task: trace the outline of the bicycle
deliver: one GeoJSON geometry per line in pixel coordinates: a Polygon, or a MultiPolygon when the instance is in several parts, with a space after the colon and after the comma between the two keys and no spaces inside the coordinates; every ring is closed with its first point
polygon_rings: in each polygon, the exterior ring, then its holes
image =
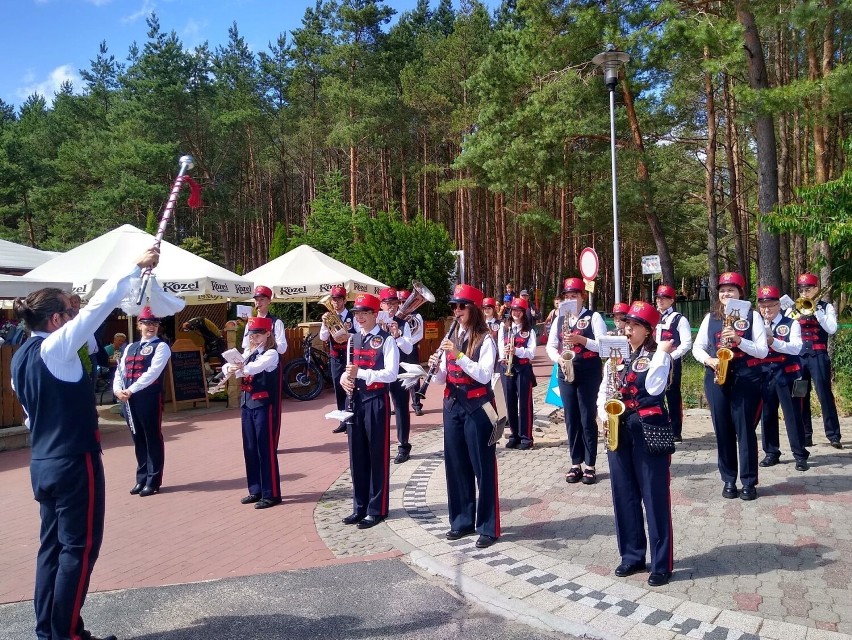
{"type": "Polygon", "coordinates": [[[284,367],[282,373],[284,392],[292,398],[302,401],[307,401],[318,397],[325,387],[332,384],[330,365],[328,355],[325,351],[315,348],[312,343],[317,334],[310,334],[302,340],[303,357],[288,362],[284,367]]]}

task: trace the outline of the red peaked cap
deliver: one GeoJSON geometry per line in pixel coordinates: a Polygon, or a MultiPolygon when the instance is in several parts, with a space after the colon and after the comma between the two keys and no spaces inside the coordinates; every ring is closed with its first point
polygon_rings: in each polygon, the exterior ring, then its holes
{"type": "Polygon", "coordinates": [[[742,292],[745,288],[745,280],[741,274],[734,272],[725,272],[720,275],[718,285],[733,285],[739,287],[742,292]]]}
{"type": "Polygon", "coordinates": [[[346,288],[338,285],[332,287],[330,293],[331,297],[346,297],[347,293],[346,288]]]}
{"type": "Polygon", "coordinates": [[[637,301],[632,303],[625,317],[625,320],[634,320],[644,325],[649,329],[655,327],[660,321],[660,314],[654,306],[648,303],[641,301],[637,301]]]}
{"type": "Polygon", "coordinates": [[[488,306],[492,307],[496,307],[496,302],[495,298],[491,297],[485,297],[482,302],[482,306],[484,307],[488,306]]]}
{"type": "Polygon", "coordinates": [[[612,313],[615,314],[625,314],[629,312],[630,306],[625,303],[617,303],[613,306],[612,313]]]}
{"type": "Polygon", "coordinates": [[[159,322],[160,318],[154,314],[149,306],[145,306],[138,317],[138,321],[154,321],[159,322]]]}
{"type": "Polygon", "coordinates": [[[378,297],[370,294],[363,293],[356,296],[353,306],[353,311],[369,311],[378,312],[380,308],[381,302],[378,297]]]}
{"type": "Polygon", "coordinates": [[[481,307],[484,299],[484,293],[480,290],[470,285],[462,284],[458,284],[455,288],[449,302],[464,302],[472,304],[477,307],[481,307]]]}
{"type": "Polygon", "coordinates": [[[407,290],[401,289],[402,290],[398,290],[398,294],[400,301],[404,301],[403,302],[409,298],[411,294],[411,292],[407,290]]]}
{"type": "Polygon", "coordinates": [[[271,332],[273,325],[272,318],[268,317],[249,317],[247,322],[246,329],[249,333],[262,332],[271,332]]]}
{"type": "Polygon", "coordinates": [[[529,310],[529,303],[526,299],[517,297],[519,298],[514,298],[511,304],[511,309],[515,309],[519,308],[525,310],[529,310]]]}
{"type": "Polygon", "coordinates": [[[666,297],[671,299],[675,299],[676,295],[675,289],[671,286],[667,285],[659,285],[656,292],[656,297],[666,297]]]}
{"type": "Polygon", "coordinates": [[[397,290],[391,287],[384,288],[380,292],[380,297],[381,301],[388,301],[399,300],[399,298],[397,290]]]}
{"type": "Polygon", "coordinates": [[[819,279],[815,274],[811,273],[805,273],[798,276],[797,281],[797,286],[819,286],[819,279]]]}
{"type": "Polygon", "coordinates": [[[757,297],[758,301],[770,301],[779,300],[781,296],[778,288],[773,286],[766,285],[759,288],[757,297]]]}
{"type": "Polygon", "coordinates": [[[263,296],[267,297],[271,299],[273,293],[270,288],[265,286],[260,285],[255,287],[253,297],[263,296]]]}
{"type": "Polygon", "coordinates": [[[581,278],[571,277],[573,278],[565,278],[563,285],[563,293],[576,292],[585,292],[585,284],[581,278]]]}

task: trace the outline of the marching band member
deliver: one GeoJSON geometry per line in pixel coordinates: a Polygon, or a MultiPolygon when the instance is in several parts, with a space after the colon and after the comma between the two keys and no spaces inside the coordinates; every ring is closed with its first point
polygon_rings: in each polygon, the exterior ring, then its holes
{"type": "Polygon", "coordinates": [[[496,340],[498,335],[498,332],[502,323],[497,316],[496,309],[496,299],[489,297],[483,298],[482,309],[484,318],[487,326],[492,334],[492,338],[496,340]]]}
{"type": "Polygon", "coordinates": [[[791,395],[791,382],[801,376],[801,365],[798,355],[802,346],[800,326],[797,322],[781,314],[779,290],[773,286],[761,286],[758,291],[758,309],[764,321],[770,352],[763,365],[762,395],[763,399],[762,418],[762,443],[765,456],[758,466],[769,467],[777,464],[781,456],[778,413],[779,403],[784,413],[784,419],[789,441],[796,463],[796,471],[807,471],[809,454],[804,445],[805,437],[800,405],[791,395]]]}
{"type": "Polygon", "coordinates": [[[674,310],[674,305],[676,293],[673,287],[666,285],[660,285],[656,292],[656,306],[661,315],[661,320],[657,327],[658,336],[661,341],[673,341],[674,349],[671,354],[673,360],[671,380],[665,394],[675,442],[682,442],[683,412],[683,404],[681,388],[682,378],[682,358],[692,348],[692,336],[689,321],[681,314],[674,310]]]}
{"type": "Polygon", "coordinates": [[[618,393],[624,405],[624,412],[620,415],[616,449],[608,452],[617,541],[621,562],[614,572],[617,577],[624,577],[646,570],[646,555],[650,546],[651,567],[648,584],[654,587],[668,584],[673,566],[673,538],[670,487],[671,450],[655,451],[646,434],[646,426],[653,425],[664,430],[670,427],[663,395],[670,375],[672,341],[656,344],[653,331],[660,319],[660,313],[646,302],[634,302],[628,309],[625,320],[630,353],[625,356],[623,369],[614,375],[615,389],[610,388],[614,380],[605,375],[598,392],[597,401],[598,416],[608,437],[608,416],[604,407],[614,393],[618,393]],[[648,540],[644,533],[647,520],[648,540]]]}
{"type": "Polygon", "coordinates": [[[512,436],[507,440],[506,448],[526,450],[532,448],[534,444],[532,428],[533,420],[533,401],[532,397],[533,381],[532,361],[535,357],[536,341],[536,334],[529,321],[527,302],[522,296],[513,300],[511,308],[511,325],[500,323],[497,342],[503,372],[501,376],[506,400],[508,420],[512,436]],[[510,354],[513,360],[509,367],[508,358],[510,354]]]}
{"type": "Polygon", "coordinates": [[[450,301],[450,306],[459,325],[455,335],[444,339],[437,353],[430,357],[430,367],[437,367],[436,382],[446,382],[443,407],[444,435],[444,453],[448,495],[448,509],[451,529],[446,533],[446,539],[453,540],[478,532],[477,548],[488,548],[500,537],[500,525],[496,457],[496,444],[489,444],[492,432],[491,420],[482,407],[494,399],[490,384],[498,351],[486,325],[480,308],[483,301],[483,293],[474,287],[462,284],[456,286],[450,301]]]}
{"type": "MultiPolygon", "coordinates": [[[[384,323],[387,331],[396,342],[399,352],[399,362],[415,363],[419,364],[419,353],[415,345],[422,337],[422,321],[418,329],[419,337],[415,338],[412,334],[411,323],[403,323],[401,327],[395,319],[400,303],[398,291],[391,287],[383,289],[380,293],[381,304],[385,317],[384,323]]],[[[395,414],[398,448],[394,463],[399,464],[406,462],[410,457],[411,446],[410,441],[410,391],[402,385],[402,381],[397,379],[390,384],[390,395],[393,405],[395,414]]],[[[403,374],[404,370],[400,365],[399,372],[403,374]]]]}
{"type": "MultiPolygon", "coordinates": [[[[347,345],[350,335],[358,330],[353,314],[345,307],[347,294],[345,287],[335,286],[330,290],[331,300],[334,311],[326,311],[322,317],[323,322],[319,331],[319,338],[327,344],[328,353],[337,409],[343,411],[346,401],[346,394],[340,384],[340,378],[346,366],[347,345]],[[337,313],[345,330],[341,330],[333,336],[324,322],[330,313],[337,313]]],[[[331,432],[336,433],[346,433],[346,424],[342,422],[331,432]]]]}
{"type": "Polygon", "coordinates": [[[389,506],[389,441],[390,417],[389,394],[390,384],[396,380],[399,368],[399,351],[395,340],[377,325],[377,315],[381,304],[379,298],[370,294],[359,294],[354,301],[353,310],[361,330],[350,337],[350,358],[340,384],[352,397],[354,416],[347,428],[353,491],[353,512],[342,521],[348,525],[357,524],[359,529],[367,529],[379,524],[387,517],[389,506]]]}
{"type": "Polygon", "coordinates": [[[164,443],[162,433],[163,375],[171,355],[170,347],[157,336],[161,321],[151,311],[150,307],[145,307],[139,315],[137,326],[140,333],[140,341],[133,343],[125,349],[113,379],[113,394],[120,401],[125,403],[125,415],[133,440],[137,463],[136,483],[129,493],[146,497],[159,492],[162,483],[164,460],[164,443]]]}
{"type": "Polygon", "coordinates": [[[241,379],[240,398],[243,448],[249,494],[241,499],[242,504],[255,504],[255,509],[265,509],[281,503],[280,475],[274,429],[274,395],[273,387],[277,382],[279,357],[272,334],[273,324],[271,317],[249,317],[245,331],[249,338],[249,347],[244,353],[244,362],[239,365],[225,364],[222,369],[226,377],[233,375],[241,379]]]}
{"type": "MultiPolygon", "coordinates": [[[[273,293],[269,287],[260,285],[255,287],[253,297],[256,309],[256,317],[268,317],[272,319],[273,325],[273,334],[279,356],[284,354],[287,350],[288,346],[286,338],[285,327],[283,321],[275,315],[268,313],[273,293]]],[[[279,357],[278,382],[274,385],[273,414],[276,449],[280,438],[282,399],[282,378],[283,368],[281,359],[279,357]]],[[[244,351],[249,347],[249,336],[247,330],[243,338],[242,347],[244,351]]]]}
{"type": "Polygon", "coordinates": [[[694,357],[705,366],[704,390],[709,404],[717,445],[719,471],[724,484],[722,497],[732,499],[738,496],[747,501],[757,499],[758,473],[756,427],[760,417],[761,395],[761,361],[769,354],[763,320],[753,309],[747,318],[734,319],[725,315],[725,306],[728,300],[743,298],[745,280],[739,273],[726,272],[719,276],[718,301],[702,321],[692,351],[694,357]],[[715,382],[720,370],[717,352],[722,347],[728,348],[734,353],[727,365],[727,374],[723,384],[715,382]],[[741,493],[736,486],[738,466],[742,489],[741,493]]]}
{"type": "Polygon", "coordinates": [[[567,483],[595,484],[596,480],[595,466],[598,440],[595,404],[596,394],[602,379],[602,369],[598,354],[598,339],[607,334],[607,327],[601,315],[585,308],[585,286],[581,278],[565,278],[563,286],[563,300],[576,300],[577,316],[560,316],[552,327],[548,339],[546,351],[552,361],[559,364],[558,381],[564,412],[572,464],[565,477],[567,483]],[[564,365],[563,355],[570,359],[570,365],[564,365]],[[570,371],[571,380],[566,379],[566,368],[570,371]],[[585,463],[585,470],[580,466],[585,463]]]}
{"type": "Polygon", "coordinates": [[[609,331],[607,335],[620,336],[625,336],[625,328],[626,324],[625,317],[630,308],[630,305],[623,303],[616,303],[613,307],[612,311],[615,328],[613,331],[609,331]]]}
{"type": "MultiPolygon", "coordinates": [[[[814,273],[803,273],[797,279],[797,287],[799,295],[814,302],[814,312],[810,314],[799,314],[798,319],[801,329],[803,346],[800,355],[803,372],[803,379],[809,382],[815,388],[821,407],[825,433],[832,447],[842,449],[841,436],[836,404],[831,385],[832,369],[827,349],[828,338],[837,332],[837,316],[833,305],[822,300],[817,300],[819,279],[814,273]]],[[[808,393],[802,400],[802,413],[805,435],[805,446],[812,446],[813,430],[811,416],[809,383],[808,393]]]]}
{"type": "MultiPolygon", "coordinates": [[[[420,365],[419,343],[422,341],[425,334],[425,324],[422,315],[415,311],[411,316],[408,322],[411,333],[412,352],[405,354],[403,347],[398,340],[398,345],[400,349],[400,357],[401,361],[420,365]]],[[[416,394],[420,387],[420,379],[409,389],[411,404],[416,416],[423,416],[422,402],[422,398],[416,394]]],[[[398,290],[400,302],[404,304],[411,294],[409,290],[398,290]]]]}
{"type": "MultiPolygon", "coordinates": [[[[35,499],[39,504],[41,525],[40,544],[36,562],[35,588],[33,601],[36,619],[36,636],[42,639],[95,638],[85,628],[81,613],[103,539],[105,508],[105,486],[97,411],[89,377],[85,373],[77,352],[130,291],[133,278],[139,278],[142,269],[156,267],[160,253],[152,247],[138,258],[133,265],[105,282],[78,316],[72,319],[69,296],[59,289],[45,288],[13,301],[16,314],[32,333],[13,356],[11,366],[12,386],[23,407],[31,445],[30,476],[35,499]]],[[[102,640],[116,640],[111,634],[102,640]]]]}

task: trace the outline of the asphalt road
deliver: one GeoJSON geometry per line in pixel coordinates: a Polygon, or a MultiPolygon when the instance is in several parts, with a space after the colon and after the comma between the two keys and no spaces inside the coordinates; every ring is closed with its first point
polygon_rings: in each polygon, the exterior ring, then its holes
{"type": "MultiPolygon", "coordinates": [[[[120,640],[295,640],[328,638],[365,640],[394,637],[415,640],[487,640],[552,640],[559,637],[494,615],[465,601],[447,588],[440,579],[419,574],[399,558],[182,585],[91,594],[83,610],[87,628],[96,635],[116,634],[120,640]]],[[[34,621],[31,601],[0,606],[0,640],[18,640],[34,637],[34,621]]]]}

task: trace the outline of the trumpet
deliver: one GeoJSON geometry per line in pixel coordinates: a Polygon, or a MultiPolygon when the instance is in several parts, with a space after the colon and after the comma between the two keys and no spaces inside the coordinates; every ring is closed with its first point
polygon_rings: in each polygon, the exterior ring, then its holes
{"type": "Polygon", "coordinates": [[[506,370],[504,374],[506,377],[510,377],[514,376],[512,369],[514,361],[514,350],[510,348],[513,347],[513,340],[511,328],[512,324],[510,319],[504,326],[505,335],[504,336],[504,348],[506,352],[506,370]]]}
{"type": "MultiPolygon", "coordinates": [[[[718,360],[714,382],[719,385],[724,385],[727,379],[728,368],[730,362],[733,358],[733,351],[731,350],[727,339],[723,339],[720,347],[717,351],[716,356],[718,360]]],[[[739,314],[731,315],[726,314],[723,328],[731,327],[735,318],[739,314]]]]}
{"type": "Polygon", "coordinates": [[[816,305],[813,299],[803,296],[796,299],[794,305],[797,317],[807,317],[813,315],[816,309],[816,305]]]}
{"type": "Polygon", "coordinates": [[[626,408],[621,399],[621,395],[618,390],[618,372],[617,374],[618,361],[621,357],[621,353],[620,349],[614,349],[611,353],[607,364],[608,370],[608,382],[607,393],[608,399],[604,405],[604,409],[607,415],[607,431],[606,446],[608,451],[614,451],[618,448],[620,416],[623,414],[626,408]]]}
{"type": "Polygon", "coordinates": [[[324,317],[322,321],[333,337],[341,331],[346,332],[347,330],[334,307],[330,295],[323,296],[318,302],[322,305],[325,306],[328,312],[324,317]]]}

